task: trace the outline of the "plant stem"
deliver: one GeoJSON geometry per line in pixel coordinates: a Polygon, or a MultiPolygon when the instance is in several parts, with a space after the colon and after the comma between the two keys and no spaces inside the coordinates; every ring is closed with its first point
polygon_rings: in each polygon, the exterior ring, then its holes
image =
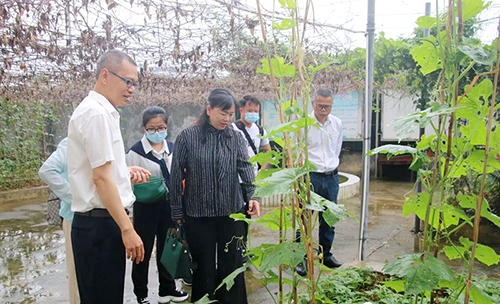
{"type": "Polygon", "coordinates": [[[468,304],[470,299],[471,280],[477,245],[479,232],[479,228],[481,216],[481,211],[484,197],[484,193],[486,182],[488,162],[490,151],[490,144],[491,130],[496,99],[499,72],[497,71],[500,67],[500,24],[499,22],[498,33],[499,38],[497,48],[497,54],[496,71],[494,75],[493,91],[489,106],[489,110],[486,131],[485,156],[481,181],[480,191],[477,199],[474,222],[473,235],[473,243],[471,253],[471,259],[469,267],[468,278],[466,282],[466,288],[464,304],[468,304]]]}

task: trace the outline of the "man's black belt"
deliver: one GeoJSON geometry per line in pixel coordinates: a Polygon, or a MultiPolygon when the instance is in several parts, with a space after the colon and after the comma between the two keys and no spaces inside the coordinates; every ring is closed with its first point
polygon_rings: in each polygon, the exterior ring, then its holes
{"type": "MultiPolygon", "coordinates": [[[[75,212],[76,215],[90,217],[97,217],[106,218],[111,217],[111,216],[107,209],[101,208],[97,208],[84,212],[75,212]]],[[[127,209],[126,208],[125,210],[128,215],[129,213],[127,209]]]]}
{"type": "Polygon", "coordinates": [[[321,172],[312,172],[320,175],[330,176],[328,175],[334,175],[338,174],[338,169],[335,169],[331,171],[321,172]]]}

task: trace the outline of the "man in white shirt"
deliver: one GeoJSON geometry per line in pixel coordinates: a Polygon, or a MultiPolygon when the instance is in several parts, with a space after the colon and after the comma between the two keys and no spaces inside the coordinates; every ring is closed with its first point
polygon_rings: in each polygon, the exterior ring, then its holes
{"type": "Polygon", "coordinates": [[[71,234],[79,292],[82,304],[111,303],[122,303],[125,271],[125,256],[137,263],[143,260],[144,250],[142,241],[135,231],[126,211],[136,199],[132,191],[131,183],[146,181],[150,175],[148,171],[138,167],[126,167],[123,141],[120,130],[120,116],[115,107],[124,106],[135,92],[137,86],[138,76],[136,63],[125,53],[115,50],[111,50],[102,55],[95,66],[97,79],[94,88],[75,110],[69,122],[67,156],[70,185],[73,198],[71,209],[75,213],[73,221],[71,234]]]}
{"type": "MultiPolygon", "coordinates": [[[[316,90],[311,99],[313,110],[310,116],[316,119],[316,122],[319,128],[311,127],[308,130],[308,152],[309,160],[318,170],[310,173],[311,182],[314,192],[328,200],[336,203],[339,189],[338,172],[339,159],[342,143],[342,123],[340,119],[330,114],[333,103],[333,92],[329,89],[324,88],[316,90]]],[[[324,220],[321,211],[319,217],[320,226],[319,229],[319,243],[323,251],[323,264],[330,268],[340,267],[342,264],[332,255],[331,250],[335,235],[335,231],[334,227],[330,227],[324,220]]],[[[300,275],[305,275],[306,271],[303,265],[299,265],[296,269],[300,275]]]]}

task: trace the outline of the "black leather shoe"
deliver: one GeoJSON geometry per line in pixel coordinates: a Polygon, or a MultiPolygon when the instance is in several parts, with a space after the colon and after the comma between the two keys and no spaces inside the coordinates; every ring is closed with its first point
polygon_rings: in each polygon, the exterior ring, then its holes
{"type": "Polygon", "coordinates": [[[301,276],[303,277],[307,275],[307,266],[305,266],[305,264],[301,262],[301,263],[298,264],[295,268],[296,273],[301,276]]]}
{"type": "Polygon", "coordinates": [[[324,265],[329,268],[337,268],[343,265],[342,264],[342,263],[337,260],[336,260],[334,256],[329,256],[331,257],[326,258],[323,262],[324,265]]]}

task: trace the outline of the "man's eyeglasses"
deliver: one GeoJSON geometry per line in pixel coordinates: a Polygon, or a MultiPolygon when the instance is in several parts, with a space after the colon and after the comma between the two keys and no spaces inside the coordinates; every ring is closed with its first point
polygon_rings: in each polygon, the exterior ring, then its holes
{"type": "Polygon", "coordinates": [[[332,105],[325,105],[317,104],[315,105],[318,109],[323,110],[330,110],[332,107],[332,105]]]}
{"type": "Polygon", "coordinates": [[[158,127],[154,128],[152,127],[150,128],[146,128],[146,132],[150,134],[153,134],[157,132],[165,132],[167,129],[167,127],[158,127]]]}
{"type": "Polygon", "coordinates": [[[128,88],[131,88],[133,86],[134,88],[138,88],[138,82],[134,82],[133,80],[125,78],[121,76],[110,70],[109,71],[109,72],[120,79],[125,83],[128,88]]]}

